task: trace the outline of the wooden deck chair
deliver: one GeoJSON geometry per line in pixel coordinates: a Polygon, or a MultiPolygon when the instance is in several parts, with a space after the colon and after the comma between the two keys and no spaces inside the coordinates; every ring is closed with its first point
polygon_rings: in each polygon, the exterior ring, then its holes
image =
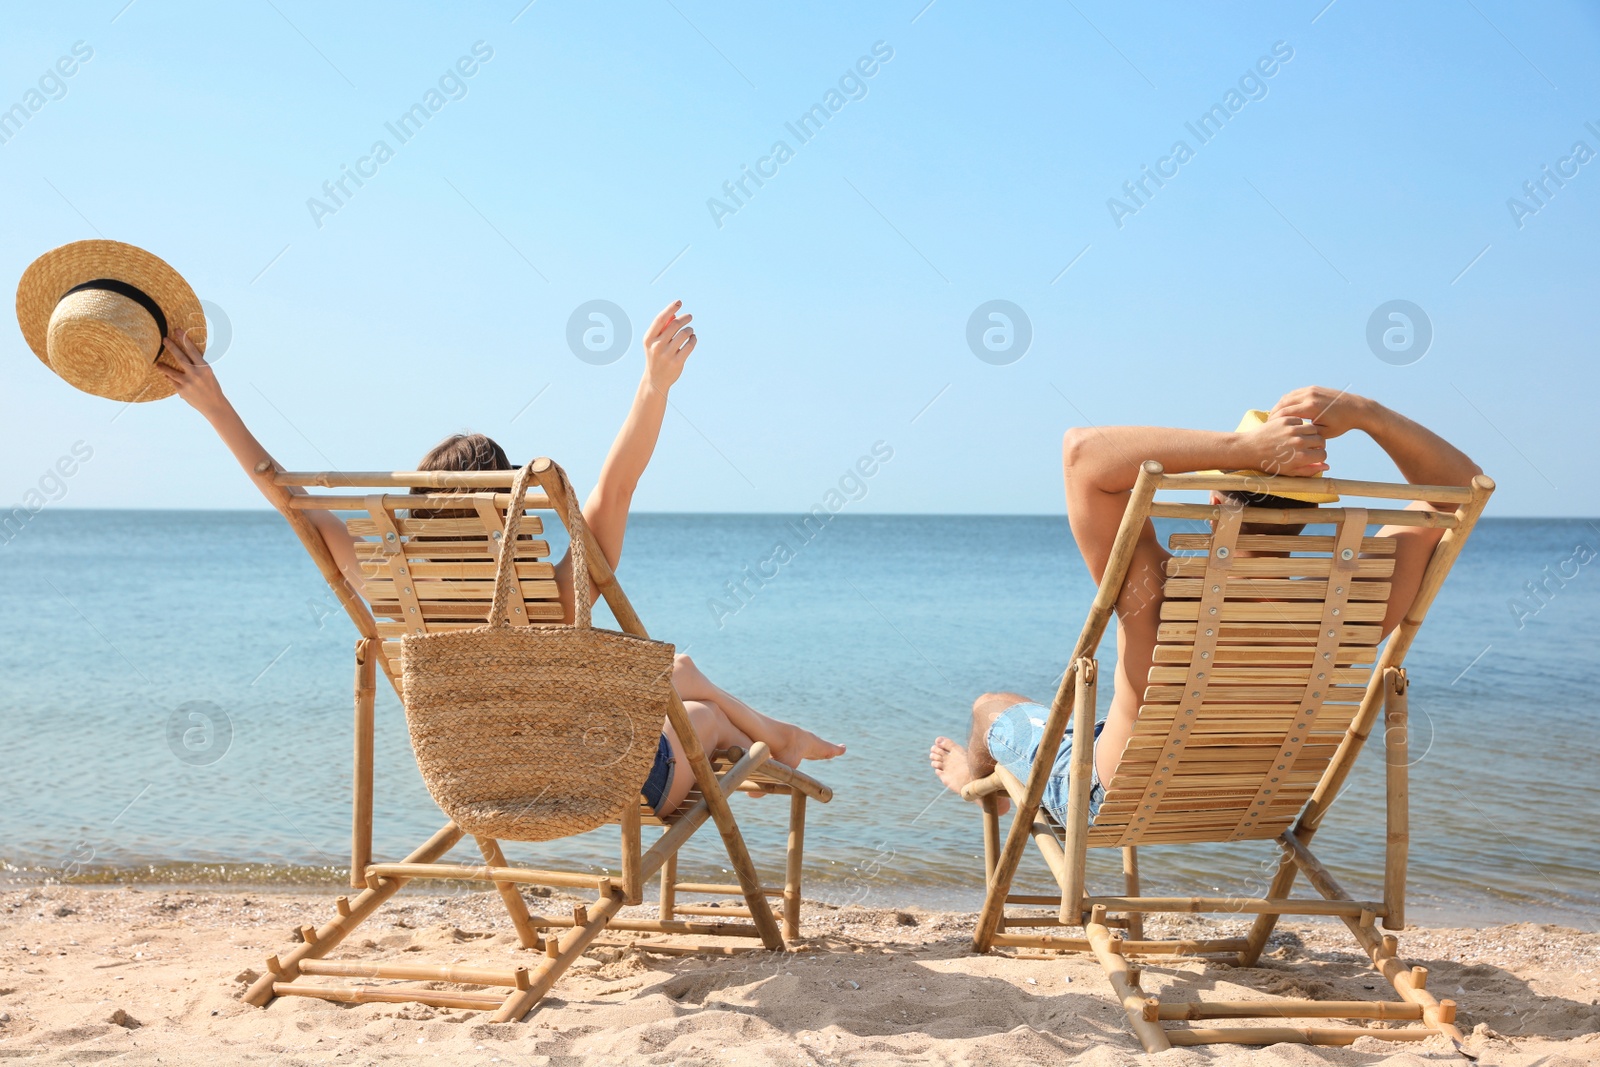
{"type": "MultiPolygon", "coordinates": [[[[666,712],[683,743],[695,790],[665,823],[642,800],[624,803],[613,821],[621,828],[619,876],[508,866],[497,839],[475,837],[483,865],[442,862],[465,832],[451,821],[399,862],[372,862],[374,705],[376,673],[381,669],[404,701],[400,657],[402,635],[477,627],[487,619],[512,472],[277,473],[276,484],[335,490],[294,496],[289,521],[361,633],[355,651],[354,793],[350,884],[359,894],[339,897],[331,921],[301,927],[302,942],[267,960],[267,970],[243,995],[260,1007],[281,995],[303,995],[344,1002],[411,1002],[492,1012],[493,1021],[515,1021],[524,1017],[603,930],[751,938],[774,951],[799,934],[805,802],[831,800],[832,792],[817,780],[772,760],[765,742],[708,756],[675,692],[666,712]],[[324,958],[403,886],[419,878],[492,882],[505,905],[522,947],[543,952],[535,964],[491,967],[334,961],[324,958]],[[763,885],[727,801],[736,790],[790,797],[785,879],[781,887],[763,885]],[[716,824],[738,884],[677,882],[677,852],[708,818],[716,824]],[[342,576],[306,511],[355,512],[345,523],[356,537],[366,599],[342,576]],[[523,884],[596,891],[596,900],[561,917],[531,914],[519,888],[523,884]],[[659,917],[618,919],[621,907],[642,903],[645,882],[660,873],[659,917]],[[677,894],[742,898],[742,907],[677,902],[677,894]],[[398,980],[380,985],[315,984],[322,977],[398,980]],[[662,826],[662,834],[646,851],[640,829],[645,822],[662,826]],[[769,908],[768,897],[782,898],[783,930],[769,908]],[[414,509],[451,514],[464,517],[415,517],[414,509]],[[436,988],[441,982],[479,987],[460,991],[436,988]],[[412,488],[448,490],[414,495],[412,488]]],[[[625,632],[646,634],[552,461],[540,458],[532,468],[540,490],[529,489],[515,559],[527,619],[558,620],[563,616],[539,512],[578,516],[569,535],[585,538],[590,575],[625,632]]],[[[702,945],[663,945],[681,954],[702,945]]]]}
{"type": "Polygon", "coordinates": [[[1026,783],[1002,768],[962,790],[983,805],[988,889],[973,940],[977,952],[1005,946],[1094,952],[1147,1052],[1207,1043],[1345,1045],[1364,1035],[1389,1040],[1423,1039],[1439,1032],[1459,1043],[1453,1002],[1436,1000],[1425,988],[1426,970],[1401,963],[1396,939],[1376,928],[1402,929],[1408,840],[1405,653],[1494,488],[1482,475],[1469,488],[1233,475],[1165,475],[1159,463],[1145,462],[1131,494],[1102,581],[1046,720],[1040,751],[1026,783]],[[1076,738],[1092,737],[1097,689],[1096,650],[1124,582],[1139,534],[1151,517],[1211,521],[1214,532],[1173,534],[1154,660],[1134,731],[1093,825],[1088,818],[1092,745],[1073,747],[1066,823],[1058,827],[1039,805],[1069,719],[1076,738]],[[1279,915],[1337,916],[1399,996],[1399,1002],[1331,1002],[1302,999],[1165,1003],[1141,990],[1138,957],[1199,955],[1253,967],[1279,915]],[[1308,848],[1381,712],[1384,716],[1387,777],[1387,845],[1381,899],[1352,899],[1308,848]],[[1171,898],[1140,895],[1137,846],[1269,840],[1279,845],[1276,872],[1264,895],[1171,898]],[[1393,565],[1393,540],[1366,535],[1373,523],[1444,528],[1408,613],[1378,651],[1393,565]],[[1156,502],[1157,489],[1336,493],[1342,504],[1315,511],[1156,502]],[[1146,940],[1142,920],[1152,913],[1255,914],[1248,937],[1199,940],[1146,940]],[[1011,882],[1031,836],[1060,888],[1058,916],[1006,915],[1006,905],[1055,904],[1056,897],[1010,894],[1011,882]],[[1126,895],[1091,896],[1084,885],[1087,848],[1121,848],[1126,895]],[[1334,524],[1333,535],[1271,536],[1240,533],[1240,523],[1299,524],[1334,524]],[[1419,1026],[1396,1028],[1282,1025],[1306,1019],[1415,1020],[1419,1026]],[[1453,503],[1453,510],[1352,507],[1350,498],[1453,503]],[[1254,1019],[1278,1024],[1166,1028],[1165,1021],[1254,1019]],[[1015,815],[1002,845],[997,804],[1002,792],[1011,798],[1015,815]],[[1082,927],[1083,936],[1009,931],[1007,927],[1082,927]],[[1296,900],[1288,895],[1301,872],[1319,895],[1296,900]],[[1236,557],[1239,551],[1292,554],[1236,557]]]}

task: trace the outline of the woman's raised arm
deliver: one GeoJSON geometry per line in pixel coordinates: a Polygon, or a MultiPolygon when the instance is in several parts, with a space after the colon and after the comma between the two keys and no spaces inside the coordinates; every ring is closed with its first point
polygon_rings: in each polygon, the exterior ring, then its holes
{"type": "Polygon", "coordinates": [[[697,344],[690,314],[678,314],[683,305],[680,300],[663,309],[653,320],[643,338],[647,364],[630,409],[602,467],[599,478],[584,507],[584,514],[610,565],[615,568],[620,557],[633,493],[653,454],[667,407],[667,393],[682,373],[686,360],[697,344]]]}
{"type": "MultiPolygon", "coordinates": [[[[303,494],[302,489],[274,484],[270,472],[277,466],[270,455],[246,426],[224,393],[212,369],[182,329],[165,339],[165,346],[178,366],[156,365],[173,383],[180,397],[206,419],[265,498],[279,511],[288,514],[291,497],[303,494]],[[257,466],[267,463],[267,473],[257,473],[257,466]]],[[[337,517],[327,511],[306,511],[305,515],[319,531],[341,572],[360,590],[361,576],[350,535],[337,517]]]]}

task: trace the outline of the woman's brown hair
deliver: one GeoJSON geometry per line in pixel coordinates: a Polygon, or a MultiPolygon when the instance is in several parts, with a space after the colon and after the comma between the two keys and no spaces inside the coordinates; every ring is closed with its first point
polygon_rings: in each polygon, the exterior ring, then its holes
{"type": "Polygon", "coordinates": [[[431,471],[477,471],[514,469],[505,452],[494,440],[480,433],[451,435],[432,448],[419,462],[417,469],[431,471]]]}
{"type": "MultiPolygon", "coordinates": [[[[488,436],[478,433],[451,435],[432,448],[418,463],[418,470],[431,471],[487,471],[500,470],[511,471],[515,469],[502,447],[488,436]]],[[[411,516],[415,518],[459,518],[473,516],[475,512],[465,509],[411,509],[411,516]]],[[[462,491],[444,488],[412,487],[412,494],[443,493],[462,491]]],[[[505,489],[509,491],[511,483],[509,477],[505,489]]]]}

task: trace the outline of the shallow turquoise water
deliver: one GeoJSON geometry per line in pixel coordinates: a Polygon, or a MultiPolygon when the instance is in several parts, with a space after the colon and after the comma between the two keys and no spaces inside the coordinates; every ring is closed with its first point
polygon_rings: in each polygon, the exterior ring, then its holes
{"type": "MultiPolygon", "coordinates": [[[[44,511],[0,548],[0,681],[8,738],[0,795],[0,858],[35,877],[176,862],[228,867],[245,879],[348,862],[352,628],[282,520],[273,513],[44,511]],[[228,730],[169,744],[169,723],[191,705],[225,714],[228,730]]],[[[690,652],[713,678],[758,706],[850,745],[849,755],[817,770],[838,794],[808,820],[809,895],[873,905],[974,906],[980,897],[981,841],[976,810],[941,790],[925,763],[931,736],[961,731],[973,695],[1000,687],[1048,697],[1093,593],[1061,517],[840,516],[740,605],[725,587],[765,558],[790,526],[786,516],[641,515],[633,520],[620,577],[651,632],[690,652]]],[[[1595,704],[1600,688],[1600,561],[1572,564],[1575,547],[1600,548],[1600,521],[1484,520],[1413,649],[1412,919],[1425,922],[1500,921],[1513,917],[1600,926],[1600,737],[1595,704]],[[1545,581],[1546,592],[1532,600],[1525,583],[1545,581]]],[[[443,823],[414,770],[398,701],[379,690],[377,853],[395,859],[443,823]]],[[[1318,852],[1356,895],[1376,892],[1383,840],[1381,755],[1369,751],[1318,839],[1318,852]]],[[[1255,886],[1272,847],[1145,849],[1145,891],[1234,892],[1255,886]]],[[[603,832],[551,846],[508,845],[512,860],[615,865],[615,839],[603,832]]],[[[770,872],[781,848],[786,803],[743,803],[745,833],[770,872]]],[[[718,866],[712,833],[691,855],[710,875],[718,866]]],[[[1028,867],[1025,884],[1044,888],[1043,869],[1028,867]]],[[[1107,887],[1115,855],[1097,857],[1107,887]]]]}

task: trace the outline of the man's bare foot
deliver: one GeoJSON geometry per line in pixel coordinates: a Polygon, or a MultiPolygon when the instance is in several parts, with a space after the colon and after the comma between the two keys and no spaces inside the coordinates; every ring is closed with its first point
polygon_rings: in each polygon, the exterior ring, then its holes
{"type": "Polygon", "coordinates": [[[815,734],[793,724],[782,724],[789,732],[789,736],[778,744],[772,745],[772,759],[791,768],[797,768],[803,759],[822,760],[831,759],[844,754],[846,750],[845,746],[826,741],[815,734]]]}
{"type": "MultiPolygon", "coordinates": [[[[959,794],[962,788],[974,780],[965,748],[946,737],[941,736],[936,738],[930,750],[930,762],[936,775],[947,788],[959,794]]],[[[1000,814],[1009,810],[1009,800],[1003,796],[998,799],[1000,814]]]]}

